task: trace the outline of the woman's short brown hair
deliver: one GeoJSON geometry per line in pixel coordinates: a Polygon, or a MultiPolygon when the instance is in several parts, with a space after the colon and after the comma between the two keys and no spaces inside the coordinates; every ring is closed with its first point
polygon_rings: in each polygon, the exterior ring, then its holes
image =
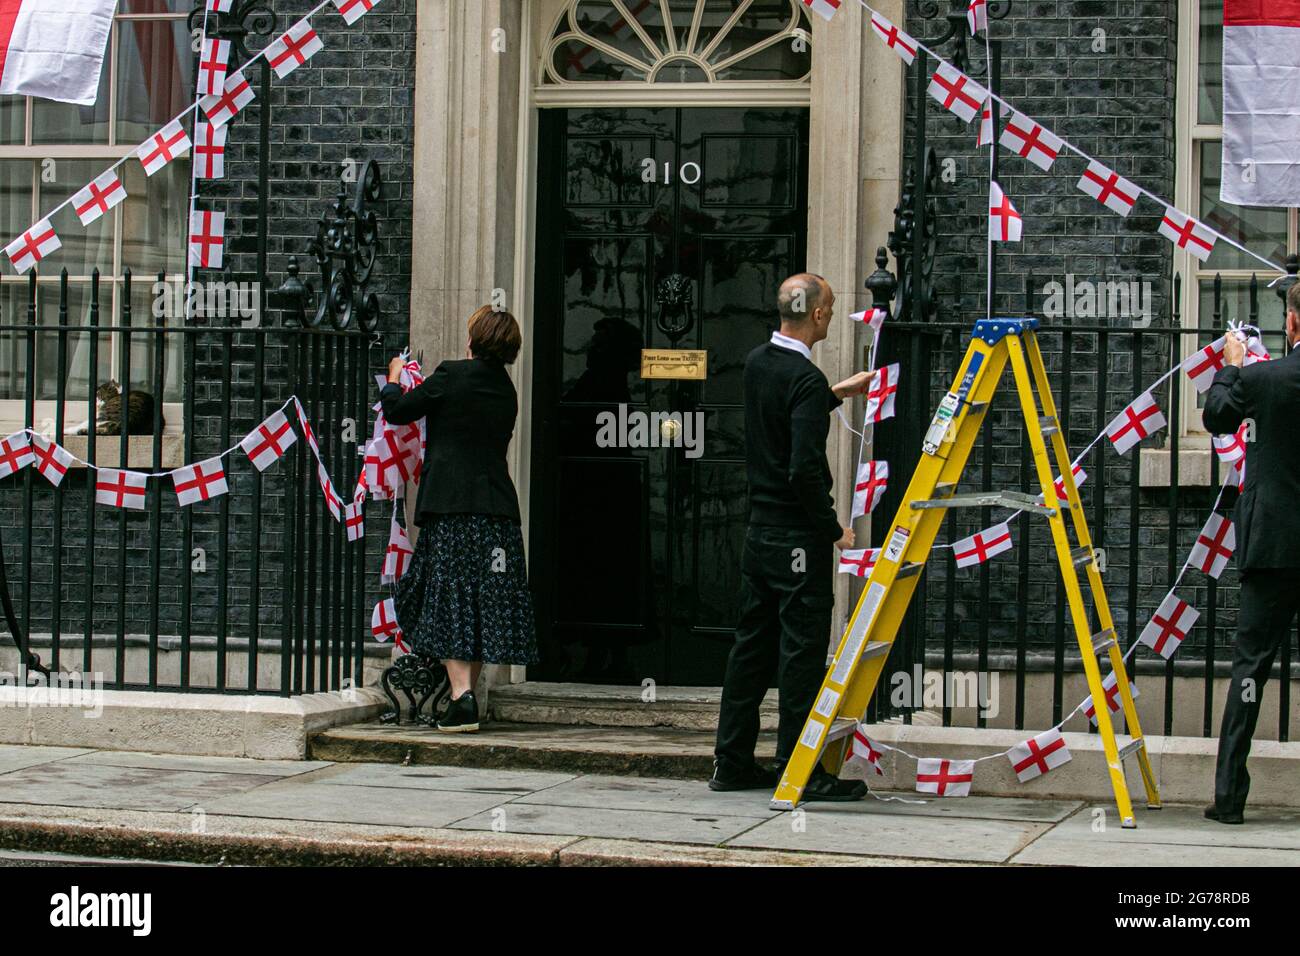
{"type": "Polygon", "coordinates": [[[505,364],[511,364],[517,356],[522,344],[521,332],[517,321],[509,312],[495,309],[491,306],[483,306],[470,317],[468,325],[471,352],[475,357],[495,359],[505,364]]]}

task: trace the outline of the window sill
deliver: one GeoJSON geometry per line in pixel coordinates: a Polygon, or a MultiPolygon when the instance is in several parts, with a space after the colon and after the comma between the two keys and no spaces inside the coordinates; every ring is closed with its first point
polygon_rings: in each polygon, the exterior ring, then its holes
{"type": "MultiPolygon", "coordinates": [[[[154,466],[154,436],[139,436],[131,436],[128,445],[128,469],[152,470],[154,466]]],[[[97,435],[95,448],[96,464],[102,467],[121,467],[121,448],[119,436],[97,435]]],[[[161,439],[161,468],[171,469],[186,464],[184,456],[184,436],[180,434],[164,434],[161,439]]],[[[66,435],[62,444],[65,449],[79,459],[72,467],[77,469],[86,467],[79,461],[88,459],[87,450],[88,435],[66,435]]]]}
{"type": "MultiPolygon", "coordinates": [[[[1180,447],[1178,454],[1178,481],[1180,487],[1211,487],[1211,448],[1194,446],[1180,447]]],[[[1139,477],[1139,485],[1143,488],[1168,488],[1171,484],[1173,454],[1170,449],[1144,449],[1141,454],[1139,477]]],[[[1194,438],[1183,438],[1186,443],[1194,438]]]]}

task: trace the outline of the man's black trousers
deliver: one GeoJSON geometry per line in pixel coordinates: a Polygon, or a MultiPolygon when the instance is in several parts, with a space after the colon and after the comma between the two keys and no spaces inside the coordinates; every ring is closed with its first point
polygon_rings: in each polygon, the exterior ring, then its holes
{"type": "Polygon", "coordinates": [[[759,728],[759,708],[775,676],[779,697],[778,765],[788,761],[825,675],[833,604],[834,546],[802,529],[752,526],[747,531],[741,566],[741,614],[724,681],[716,749],[720,774],[742,773],[752,765],[759,728]]]}

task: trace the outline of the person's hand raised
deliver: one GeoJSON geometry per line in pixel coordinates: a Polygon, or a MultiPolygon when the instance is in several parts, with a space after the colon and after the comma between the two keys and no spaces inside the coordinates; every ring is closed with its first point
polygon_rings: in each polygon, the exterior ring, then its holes
{"type": "Polygon", "coordinates": [[[833,386],[832,391],[838,398],[843,399],[865,393],[879,374],[879,370],[860,372],[848,378],[833,386]]]}

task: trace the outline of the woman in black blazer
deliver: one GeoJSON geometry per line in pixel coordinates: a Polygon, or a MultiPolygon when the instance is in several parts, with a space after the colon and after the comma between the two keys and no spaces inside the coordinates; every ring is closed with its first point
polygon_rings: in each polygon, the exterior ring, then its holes
{"type": "Polygon", "coordinates": [[[529,592],[517,496],[507,468],[507,452],[517,415],[517,395],[505,366],[513,362],[521,346],[520,328],[511,314],[484,306],[469,319],[468,359],[443,361],[421,385],[404,394],[397,383],[403,361],[394,358],[381,397],[384,418],[395,426],[426,419],[426,450],[413,520],[420,530],[409,567],[398,583],[395,604],[399,626],[417,651],[437,658],[447,667],[453,700],[436,727],[449,733],[478,730],[478,710],[473,691],[484,663],[528,665],[538,661],[532,604],[529,592]]]}

